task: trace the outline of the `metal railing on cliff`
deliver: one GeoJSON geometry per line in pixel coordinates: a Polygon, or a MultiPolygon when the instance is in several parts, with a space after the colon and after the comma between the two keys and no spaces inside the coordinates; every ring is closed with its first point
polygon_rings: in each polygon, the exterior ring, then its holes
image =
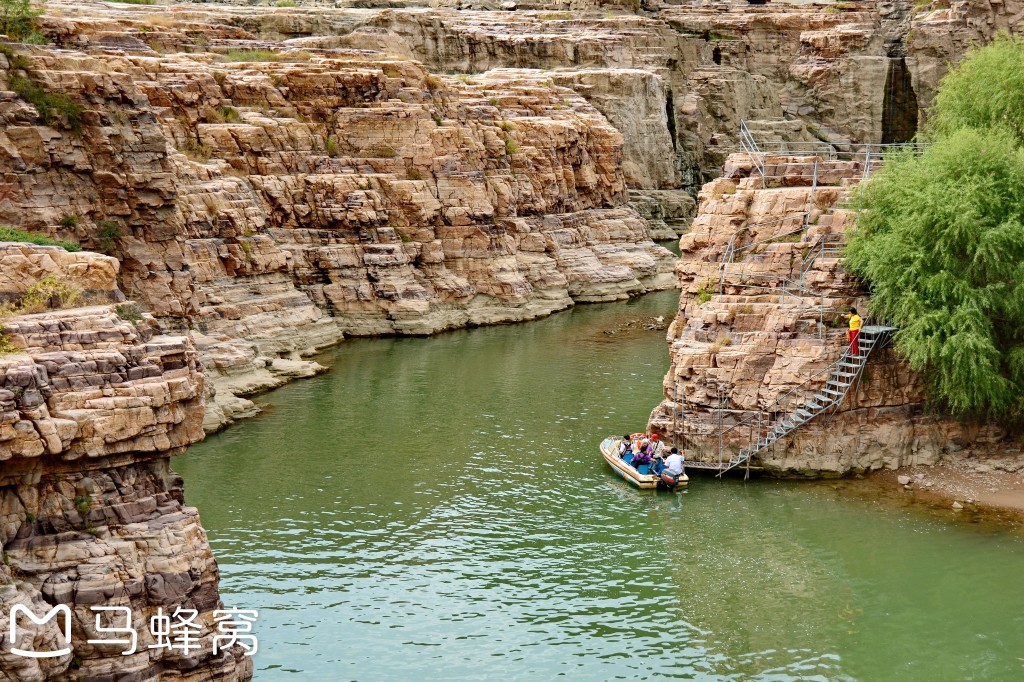
{"type": "MultiPolygon", "coordinates": [[[[805,233],[811,223],[821,164],[826,161],[853,161],[853,171],[859,170],[859,180],[864,181],[881,166],[889,152],[910,149],[919,154],[926,147],[925,143],[844,145],[840,148],[825,142],[810,142],[759,144],[746,122],[742,120],[739,135],[741,146],[761,179],[761,188],[767,188],[771,180],[789,178],[792,170],[801,169],[794,174],[806,176],[804,170],[810,169],[811,185],[807,206],[802,216],[789,216],[743,226],[731,236],[719,265],[719,294],[725,294],[726,287],[754,289],[778,296],[783,306],[788,295],[797,299],[813,298],[819,300],[817,336],[825,344],[829,337],[825,323],[826,300],[841,298],[814,291],[807,285],[806,276],[820,258],[840,258],[846,242],[841,234],[822,234],[802,256],[797,279],[764,273],[737,272],[730,269],[738,256],[764,245],[805,233]],[[758,229],[800,219],[802,224],[795,229],[747,244],[739,245],[742,236],[758,229]],[[785,161],[769,165],[768,156],[788,156],[785,161]],[[773,280],[770,284],[748,282],[748,278],[773,280]],[[740,282],[727,281],[734,274],[740,274],[740,282]]],[[[763,408],[753,410],[726,410],[727,397],[720,385],[717,408],[707,405],[717,413],[716,424],[707,427],[698,419],[688,420],[678,397],[678,382],[673,383],[674,431],[692,441],[717,439],[718,461],[692,460],[689,466],[714,470],[719,475],[741,464],[747,464],[747,474],[753,456],[819,414],[836,411],[849,391],[856,387],[871,349],[896,330],[883,325],[869,325],[872,337],[865,339],[866,353],[853,357],[849,347],[842,351],[839,358],[763,408]],[[726,456],[727,442],[735,439],[735,431],[748,428],[753,434],[749,443],[735,454],[726,456]],[[734,412],[747,415],[738,422],[726,425],[725,412],[734,412]]]]}

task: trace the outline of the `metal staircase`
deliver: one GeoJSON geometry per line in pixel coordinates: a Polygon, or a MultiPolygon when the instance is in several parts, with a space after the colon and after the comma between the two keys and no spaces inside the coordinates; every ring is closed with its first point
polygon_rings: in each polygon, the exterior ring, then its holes
{"type": "Polygon", "coordinates": [[[835,363],[813,376],[802,384],[777,399],[772,405],[727,430],[731,431],[748,428],[752,431],[750,442],[721,466],[716,475],[720,477],[726,472],[747,462],[755,455],[821,414],[838,408],[852,388],[856,385],[873,350],[885,344],[897,329],[893,327],[872,325],[862,327],[859,339],[859,354],[853,355],[849,346],[835,363]]]}
{"type": "MultiPolygon", "coordinates": [[[[914,154],[923,151],[923,145],[832,144],[821,142],[777,142],[762,144],[746,121],[741,121],[738,142],[750,161],[749,180],[743,188],[774,189],[808,187],[807,209],[786,205],[785,214],[738,228],[727,241],[716,271],[699,270],[702,293],[741,298],[731,302],[775,304],[781,308],[791,299],[792,305],[785,314],[797,316],[795,330],[816,307],[820,342],[829,345],[831,337],[825,322],[827,301],[839,301],[848,305],[851,297],[835,287],[832,278],[815,272],[844,255],[844,229],[829,217],[835,206],[820,210],[814,201],[821,185],[841,188],[868,178],[893,151],[910,149],[914,154]],[[780,242],[798,242],[804,256],[775,264],[759,255],[773,250],[770,245],[780,242]],[[812,225],[815,238],[809,247],[804,247],[812,225]]],[[[675,383],[672,403],[677,406],[672,432],[701,445],[686,467],[706,470],[719,476],[744,464],[749,472],[755,456],[818,416],[836,414],[851,391],[855,393],[870,355],[890,339],[896,328],[872,324],[862,328],[857,356],[847,346],[837,360],[765,407],[752,411],[740,408],[730,398],[729,382],[717,383],[717,405],[679,399],[679,378],[675,383]],[[714,414],[717,424],[708,420],[708,412],[714,414]]],[[[829,306],[829,313],[839,313],[838,306],[829,306]]]]}

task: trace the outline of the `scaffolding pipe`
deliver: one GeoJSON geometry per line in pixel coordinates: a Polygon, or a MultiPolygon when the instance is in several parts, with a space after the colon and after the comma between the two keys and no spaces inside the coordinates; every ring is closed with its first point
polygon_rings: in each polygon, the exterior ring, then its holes
{"type": "Polygon", "coordinates": [[[811,215],[814,205],[814,198],[816,190],[818,175],[818,157],[815,157],[814,164],[812,185],[811,190],[809,195],[807,211],[806,211],[804,223],[804,229],[806,230],[809,225],[811,215]]]}

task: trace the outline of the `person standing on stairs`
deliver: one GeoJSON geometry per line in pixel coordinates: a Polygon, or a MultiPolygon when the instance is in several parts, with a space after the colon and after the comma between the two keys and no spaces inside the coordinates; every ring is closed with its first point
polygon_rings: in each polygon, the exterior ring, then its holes
{"type": "Polygon", "coordinates": [[[860,356],[859,347],[859,338],[862,322],[860,317],[857,312],[856,308],[851,307],[849,314],[844,316],[849,318],[848,343],[849,341],[851,355],[856,356],[860,356]]]}

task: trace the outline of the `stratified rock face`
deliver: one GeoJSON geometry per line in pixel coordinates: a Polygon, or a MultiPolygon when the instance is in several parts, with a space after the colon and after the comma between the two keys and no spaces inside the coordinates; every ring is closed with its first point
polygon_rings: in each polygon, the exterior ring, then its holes
{"type": "Polygon", "coordinates": [[[21,243],[0,243],[0,261],[4,265],[0,272],[0,301],[15,303],[35,284],[49,277],[54,278],[66,285],[74,288],[80,301],[88,303],[114,303],[123,301],[124,297],[118,287],[117,282],[118,263],[116,259],[85,252],[69,252],[59,247],[43,247],[21,243]]]}
{"type": "Polygon", "coordinates": [[[921,7],[913,18],[912,25],[905,39],[908,57],[907,61],[913,76],[913,87],[918,93],[923,113],[931,103],[940,81],[950,67],[958,62],[972,45],[983,45],[1001,31],[1017,34],[1024,25],[1024,4],[1019,0],[992,1],[987,0],[949,2],[935,1],[921,7]]]}
{"type": "Polygon", "coordinates": [[[1024,4],[1018,0],[1003,2],[938,0],[924,4],[907,0],[886,0],[879,2],[773,4],[755,8],[739,2],[727,7],[685,3],[664,7],[656,16],[684,34],[706,37],[715,63],[769,81],[787,117],[803,119],[820,135],[839,140],[876,143],[904,142],[912,138],[923,122],[943,74],[975,44],[984,44],[1001,31],[1018,32],[1024,24],[1024,4]]]}
{"type": "MultiPolygon", "coordinates": [[[[880,142],[886,78],[891,55],[885,32],[888,23],[876,5],[865,3],[792,4],[752,7],[738,3],[726,9],[691,7],[667,8],[658,15],[682,33],[708,36],[717,64],[768,80],[777,95],[782,109],[792,117],[802,118],[834,136],[864,142],[880,142]]],[[[907,9],[910,3],[893,3],[907,9]]]]}
{"type": "Polygon", "coordinates": [[[630,189],[644,191],[645,200],[663,200],[669,205],[678,204],[682,189],[693,196],[705,180],[716,175],[724,157],[723,148],[735,146],[739,120],[751,118],[780,118],[783,110],[768,79],[745,70],[713,63],[714,45],[709,32],[683,29],[661,15],[646,16],[553,12],[438,12],[386,11],[374,15],[342,40],[353,47],[383,47],[416,57],[432,69],[475,73],[502,66],[539,68],[550,71],[552,79],[575,89],[624,134],[625,172],[630,189]]]}
{"type": "Polygon", "coordinates": [[[695,211],[694,197],[737,147],[741,120],[767,142],[899,141],[910,137],[944,63],[962,52],[961,25],[980,38],[1019,21],[1010,5],[921,12],[915,21],[912,3],[735,5],[643,5],[643,14],[593,12],[590,0],[522,5],[546,11],[467,11],[515,8],[505,4],[452,2],[457,8],[360,8],[323,6],[279,8],[195,4],[151,7],[51,0],[41,26],[55,47],[20,48],[13,64],[0,55],[0,88],[26,78],[85,107],[78,127],[59,114],[46,126],[32,105],[9,92],[0,99],[0,222],[80,240],[121,259],[121,288],[171,331],[190,332],[210,373],[210,428],[256,409],[243,396],[323,369],[301,357],[354,334],[427,334],[454,327],[533,319],[582,301],[609,301],[670,285],[670,256],[650,241],[684,233],[695,211]]]}
{"type": "MultiPolygon", "coordinates": [[[[59,42],[85,51],[26,50],[0,77],[32,79],[46,89],[65,93],[85,107],[80,133],[59,124],[42,126],[32,106],[12,96],[0,103],[6,126],[0,133],[0,166],[7,174],[8,197],[0,205],[0,221],[68,236],[115,254],[122,262],[121,287],[170,330],[191,331],[220,396],[209,413],[211,427],[252,408],[236,397],[321,369],[298,358],[352,335],[427,334],[457,327],[534,319],[579,303],[616,300],[673,285],[671,253],[653,243],[645,220],[629,206],[627,173],[659,191],[678,192],[672,155],[648,168],[640,155],[623,164],[623,137],[599,111],[560,80],[537,70],[500,69],[461,78],[429,74],[419,63],[385,53],[316,46],[326,38],[284,43],[263,40],[231,23],[262,31],[271,19],[235,9],[154,11],[93,6],[47,19],[47,30],[59,42]],[[115,34],[122,52],[106,50],[115,34]]],[[[295,11],[291,28],[275,24],[279,32],[342,30],[316,24],[317,15],[295,11]]],[[[594,93],[618,87],[614,74],[577,74],[594,93]]],[[[640,127],[664,130],[667,113],[659,98],[640,127]]],[[[658,78],[644,73],[634,100],[662,95],[658,78]]],[[[327,12],[342,24],[349,14],[327,12]]]]}
{"type": "MultiPolygon", "coordinates": [[[[203,437],[203,378],[195,349],[187,337],[158,335],[152,316],[131,322],[119,317],[116,305],[104,304],[19,315],[4,320],[5,337],[17,351],[0,356],[0,544],[4,550],[0,574],[0,620],[5,628],[0,650],[0,678],[14,680],[136,679],[243,680],[251,678],[251,662],[237,646],[213,656],[214,611],[223,608],[217,592],[218,571],[196,509],[184,506],[180,478],[169,470],[169,458],[203,437]],[[168,616],[178,608],[197,610],[196,652],[153,648],[150,620],[161,609],[168,616]],[[72,613],[70,653],[54,658],[31,658],[12,652],[12,646],[36,652],[58,651],[66,645],[59,618],[37,625],[21,615],[16,643],[8,640],[9,614],[18,603],[27,607],[40,619],[54,606],[67,605],[72,613]],[[93,607],[128,607],[138,638],[134,654],[122,656],[128,646],[87,643],[93,640],[125,638],[98,632],[93,607]]],[[[0,269],[4,274],[3,294],[25,290],[44,273],[72,286],[87,284],[92,296],[124,300],[116,285],[117,260],[90,252],[69,254],[58,248],[7,244],[0,246],[0,269]]],[[[112,620],[105,613],[103,625],[125,627],[123,613],[112,620]]]]}
{"type": "MultiPolygon", "coordinates": [[[[736,426],[810,379],[822,385],[828,376],[819,374],[839,357],[845,345],[845,313],[851,305],[867,310],[865,290],[842,270],[839,251],[845,231],[855,222],[854,210],[842,208],[849,189],[864,173],[860,161],[819,161],[814,185],[814,158],[768,156],[765,160],[766,184],[745,155],[733,155],[726,164],[726,175],[704,187],[692,231],[681,239],[681,257],[676,270],[682,292],[678,317],[669,328],[671,366],[665,380],[665,399],[651,415],[651,427],[688,446],[691,459],[717,460],[721,432],[725,459],[750,443],[752,429],[736,426]]],[[[754,464],[788,475],[818,475],[934,462],[944,453],[999,434],[970,428],[925,412],[922,378],[909,370],[889,348],[873,352],[859,384],[834,415],[817,417],[757,456],[754,464]]]]}

